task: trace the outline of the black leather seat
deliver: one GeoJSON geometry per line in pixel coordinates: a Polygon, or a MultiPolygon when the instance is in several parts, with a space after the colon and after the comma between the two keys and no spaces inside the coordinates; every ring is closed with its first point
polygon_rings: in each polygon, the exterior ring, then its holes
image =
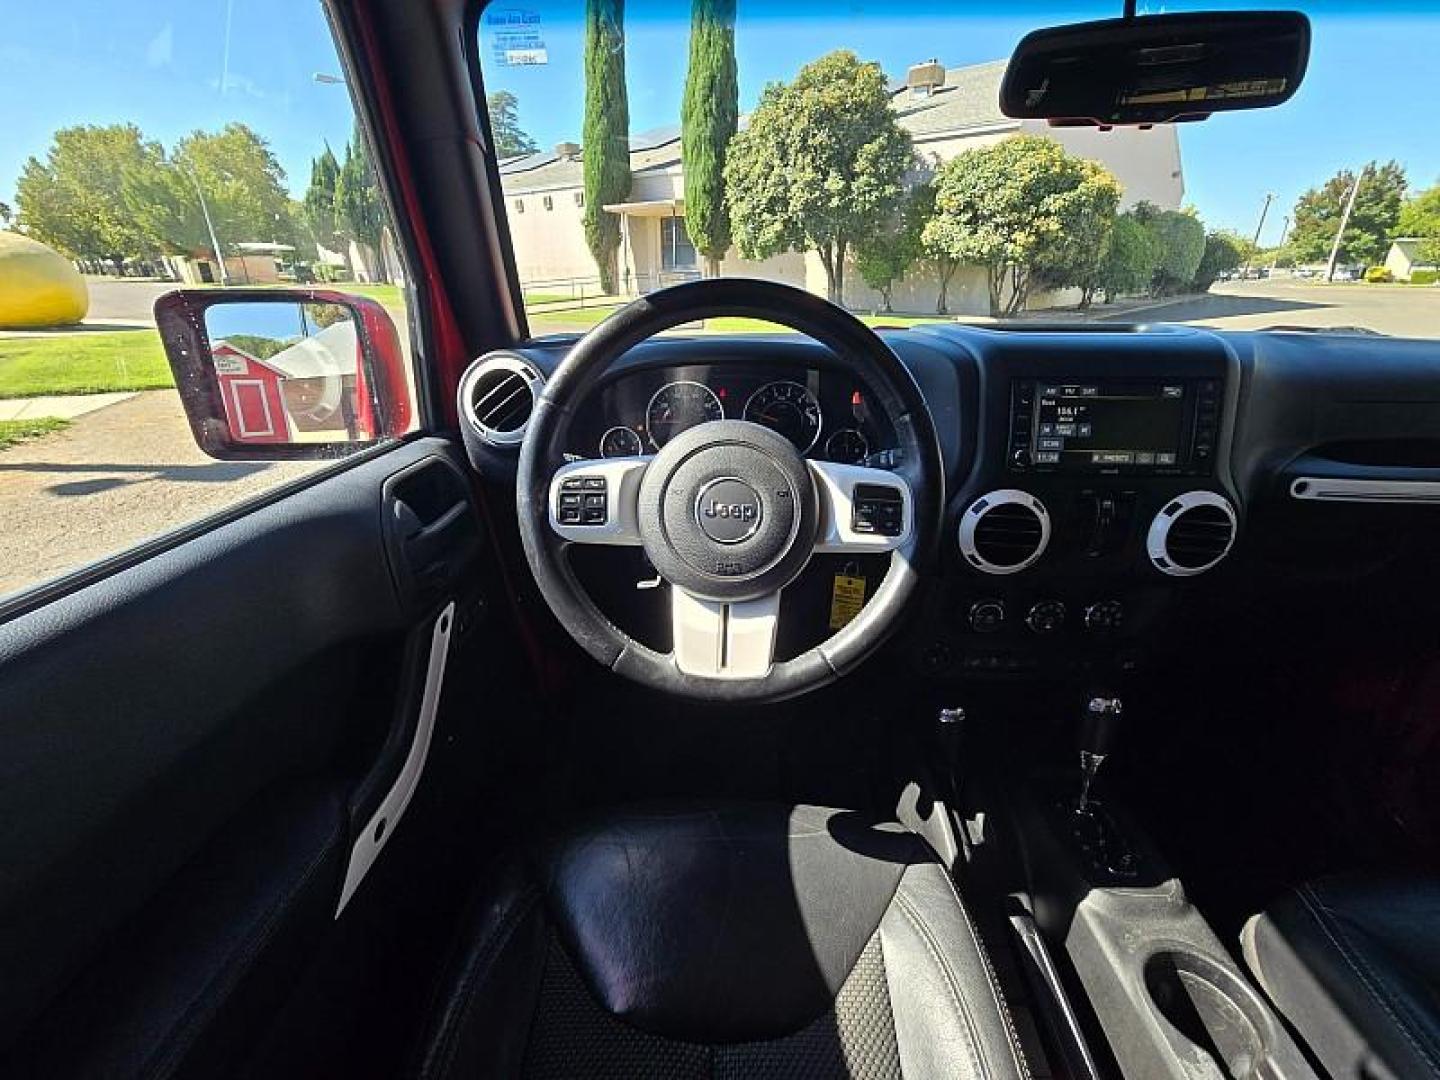
{"type": "Polygon", "coordinates": [[[1245,926],[1241,939],[1247,962],[1266,991],[1333,1077],[1440,1077],[1440,878],[1398,877],[1367,879],[1351,877],[1318,880],[1299,886],[1245,926]]]}
{"type": "Polygon", "coordinates": [[[922,840],[894,825],[876,825],[846,811],[769,804],[609,812],[539,847],[530,858],[509,868],[474,910],[441,988],[433,1027],[423,1046],[416,1072],[425,1077],[642,1078],[779,1077],[828,1078],[1029,1077],[1005,1002],[980,939],[946,872],[922,840]]]}

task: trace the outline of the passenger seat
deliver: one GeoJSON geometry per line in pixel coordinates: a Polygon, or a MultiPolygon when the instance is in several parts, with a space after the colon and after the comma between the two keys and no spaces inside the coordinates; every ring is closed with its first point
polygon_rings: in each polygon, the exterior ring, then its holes
{"type": "Polygon", "coordinates": [[[1328,1072],[1338,1080],[1363,1077],[1440,1078],[1440,877],[1411,875],[1368,878],[1353,876],[1325,878],[1298,886],[1247,923],[1242,932],[1243,955],[1256,978],[1328,1072]]]}

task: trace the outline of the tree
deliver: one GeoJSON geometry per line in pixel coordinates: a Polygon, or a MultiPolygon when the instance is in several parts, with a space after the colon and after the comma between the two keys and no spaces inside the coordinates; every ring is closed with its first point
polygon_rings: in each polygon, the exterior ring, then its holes
{"type": "MultiPolygon", "coordinates": [[[[1360,173],[1360,184],[1339,252],[1339,262],[1369,264],[1382,262],[1398,224],[1407,182],[1403,168],[1394,160],[1382,165],[1372,161],[1360,173]]],[[[1293,212],[1294,221],[1288,245],[1298,262],[1323,262],[1328,260],[1350,190],[1356,179],[1352,170],[1341,170],[1318,188],[1311,188],[1300,197],[1293,212]]]]}
{"type": "Polygon", "coordinates": [[[1100,287],[1108,303],[1118,296],[1142,293],[1150,288],[1160,256],[1154,233],[1133,212],[1117,215],[1113,224],[1108,245],[1100,266],[1100,287]]]}
{"type": "Polygon", "coordinates": [[[127,180],[156,179],[164,155],[159,143],[146,142],[135,124],[119,124],[107,126],[77,126],[56,130],[44,163],[31,156],[24,165],[16,190],[19,225],[26,233],[73,257],[97,257],[116,258],[154,253],[157,239],[133,216],[125,197],[127,180]]]}
{"type": "Polygon", "coordinates": [[[891,294],[895,284],[903,279],[913,264],[922,256],[921,233],[933,207],[933,189],[928,185],[921,185],[909,194],[880,228],[857,242],[855,250],[855,265],[865,283],[881,294],[884,312],[893,311],[891,294]]]}
{"type": "Polygon", "coordinates": [[[705,258],[707,274],[718,276],[721,261],[731,242],[731,230],[725,204],[724,171],[727,150],[738,124],[738,84],[734,29],[736,0],[693,0],[689,64],[681,112],[686,230],[697,252],[705,258]]]}
{"type": "Polygon", "coordinates": [[[347,146],[336,184],[335,201],[340,234],[367,250],[374,260],[376,276],[383,280],[387,277],[383,263],[382,247],[384,216],[378,186],[363,133],[357,123],[351,140],[347,146]]]}
{"type": "Polygon", "coordinates": [[[853,52],[835,51],[803,67],[793,82],[767,84],[747,128],[732,139],[725,165],[726,198],[737,247],[746,258],[762,259],[787,250],[815,250],[826,271],[828,297],[842,303],[846,257],[853,245],[876,231],[896,207],[903,193],[902,177],[914,161],[908,134],[900,128],[890,107],[886,77],[877,64],[861,62],[853,52]]]}
{"type": "Polygon", "coordinates": [[[179,141],[164,168],[130,171],[124,184],[124,204],[132,220],[167,250],[178,253],[209,252],[213,246],[200,203],[202,196],[220,243],[259,242],[295,243],[297,230],[284,172],[265,140],[243,123],[231,123],[218,132],[194,131],[179,141]]]}
{"type": "Polygon", "coordinates": [[[1037,281],[1051,287],[1080,289],[1081,294],[1078,306],[1081,310],[1088,309],[1103,286],[1102,274],[1111,241],[1121,187],[1117,183],[1098,189],[1089,213],[1077,215],[1073,226],[1067,229],[1057,250],[1035,269],[1037,281]]]}
{"type": "Polygon", "coordinates": [[[10,205],[2,200],[0,200],[0,226],[9,227],[12,222],[14,216],[13,211],[10,205]]]}
{"type": "Polygon", "coordinates": [[[1193,287],[1196,292],[1207,292],[1221,274],[1238,269],[1251,253],[1249,241],[1227,231],[1213,231],[1206,234],[1203,253],[1194,277],[1193,287]]]}
{"type": "Polygon", "coordinates": [[[935,273],[938,285],[935,312],[942,315],[948,314],[948,289],[960,264],[957,260],[951,257],[943,246],[937,246],[927,240],[925,226],[934,215],[936,194],[933,179],[913,188],[909,197],[911,214],[920,227],[919,246],[919,258],[932,267],[935,273]]]}
{"type": "Polygon", "coordinates": [[[620,242],[619,217],[603,208],[624,199],[629,193],[631,178],[629,154],[629,114],[625,75],[624,0],[586,0],[586,31],[584,57],[585,85],[585,110],[583,129],[584,230],[587,244],[598,268],[602,292],[616,292],[616,255],[620,242]]]}
{"type": "Polygon", "coordinates": [[[335,249],[339,244],[338,235],[340,231],[336,201],[336,191],[341,168],[333,152],[327,144],[323,153],[312,161],[310,182],[303,199],[302,214],[305,225],[316,243],[330,249],[335,249]]]}
{"type": "Polygon", "coordinates": [[[1188,290],[1192,285],[1205,249],[1205,227],[1194,214],[1183,211],[1165,211],[1148,202],[1141,202],[1131,211],[1150,233],[1155,244],[1156,262],[1150,288],[1154,296],[1171,295],[1188,290]]]}
{"type": "Polygon", "coordinates": [[[520,126],[518,119],[518,98],[508,90],[499,90],[485,95],[495,155],[501,159],[535,153],[537,144],[520,126]]]}
{"type": "Polygon", "coordinates": [[[928,249],[942,251],[956,262],[981,265],[987,270],[991,314],[1012,315],[1024,309],[1035,274],[1080,263],[1087,256],[1083,246],[1092,242],[1097,219],[1112,217],[1120,195],[1119,183],[1100,164],[1069,154],[1055,141],[1039,136],[1016,136],[993,145],[962,152],[941,167],[936,182],[936,212],[922,234],[928,249]]]}
{"type": "Polygon", "coordinates": [[[1418,262],[1428,264],[1440,264],[1440,184],[1436,184],[1406,201],[1401,209],[1396,230],[1397,237],[1412,237],[1423,239],[1417,251],[1418,262]]]}

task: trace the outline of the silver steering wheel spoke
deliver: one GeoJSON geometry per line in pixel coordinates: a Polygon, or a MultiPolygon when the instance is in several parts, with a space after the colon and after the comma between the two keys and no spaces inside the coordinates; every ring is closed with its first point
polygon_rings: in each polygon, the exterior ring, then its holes
{"type": "Polygon", "coordinates": [[[551,479],[547,505],[550,525],[554,532],[572,543],[638,547],[642,543],[638,525],[638,499],[641,480],[653,456],[637,456],[622,458],[586,459],[568,463],[556,471],[551,479]]]}
{"type": "Polygon", "coordinates": [[[756,599],[730,603],[703,599],[672,585],[671,592],[674,661],[683,674],[722,679],[752,679],[767,676],[774,664],[774,652],[781,595],[778,591],[756,599]]]}
{"type": "Polygon", "coordinates": [[[907,542],[914,531],[914,498],[908,483],[899,475],[884,469],[812,460],[807,462],[814,478],[820,511],[815,550],[819,552],[883,553],[895,550],[907,542]]]}

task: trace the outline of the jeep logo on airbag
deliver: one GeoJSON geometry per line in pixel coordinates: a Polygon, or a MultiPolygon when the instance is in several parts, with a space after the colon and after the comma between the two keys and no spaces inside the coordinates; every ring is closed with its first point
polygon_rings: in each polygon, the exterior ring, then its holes
{"type": "Polygon", "coordinates": [[[710,539],[723,544],[733,544],[746,540],[758,530],[762,516],[761,500],[755,489],[738,478],[722,478],[711,482],[702,488],[696,503],[696,520],[702,530],[710,539]]]}

